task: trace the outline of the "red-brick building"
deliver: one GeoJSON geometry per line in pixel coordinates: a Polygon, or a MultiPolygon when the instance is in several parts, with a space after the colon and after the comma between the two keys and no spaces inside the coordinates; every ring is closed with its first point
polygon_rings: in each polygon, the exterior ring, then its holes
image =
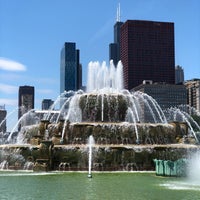
{"type": "Polygon", "coordinates": [[[174,37],[174,23],[166,22],[145,21],[141,20],[128,20],[121,26],[120,53],[120,57],[124,67],[124,84],[125,88],[130,90],[138,85],[142,84],[143,80],[151,80],[154,82],[165,82],[171,84],[175,84],[175,60],[174,37]]]}

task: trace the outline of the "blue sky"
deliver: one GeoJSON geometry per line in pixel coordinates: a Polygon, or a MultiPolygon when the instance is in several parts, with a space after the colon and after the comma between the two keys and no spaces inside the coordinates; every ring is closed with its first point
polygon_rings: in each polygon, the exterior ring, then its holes
{"type": "Polygon", "coordinates": [[[105,0],[14,0],[0,0],[0,105],[5,104],[8,113],[17,108],[18,98],[18,87],[24,85],[30,85],[35,87],[35,108],[40,110],[42,99],[47,98],[56,99],[59,94],[59,86],[60,52],[64,42],[76,42],[76,46],[80,51],[80,59],[83,66],[83,84],[86,84],[87,74],[87,66],[90,61],[104,61],[108,62],[108,49],[109,43],[113,42],[113,27],[116,17],[118,2],[121,6],[121,21],[125,22],[128,19],[151,20],[175,23],[175,47],[176,65],[179,64],[184,68],[185,75],[185,79],[200,78],[200,0],[105,0]]]}

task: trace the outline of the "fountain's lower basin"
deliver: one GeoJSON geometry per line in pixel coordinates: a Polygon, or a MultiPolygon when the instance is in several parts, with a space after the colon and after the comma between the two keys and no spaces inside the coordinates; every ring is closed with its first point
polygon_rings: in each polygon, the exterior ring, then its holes
{"type": "MultiPolygon", "coordinates": [[[[180,158],[187,158],[188,155],[199,150],[200,147],[198,145],[186,144],[172,144],[170,145],[94,145],[93,150],[93,157],[92,170],[99,171],[124,171],[151,170],[155,170],[155,165],[153,161],[155,159],[172,160],[176,160],[180,158]]],[[[1,169],[12,169],[16,170],[23,169],[29,169],[37,171],[59,170],[66,171],[87,171],[88,167],[88,158],[87,145],[54,145],[46,146],[41,143],[42,145],[0,145],[1,163],[2,159],[7,160],[7,164],[1,169]],[[32,163],[29,168],[24,168],[27,166],[27,162],[32,163]]]]}
{"type": "Polygon", "coordinates": [[[79,123],[55,124],[51,124],[47,121],[42,121],[40,124],[29,129],[24,137],[28,144],[20,145],[13,145],[9,144],[0,146],[0,169],[32,169],[38,171],[59,170],[86,171],[88,168],[88,147],[87,142],[90,135],[92,135],[95,141],[92,151],[92,170],[101,171],[110,171],[151,170],[155,169],[153,159],[174,160],[187,157],[188,152],[198,150],[200,146],[196,145],[194,140],[188,134],[187,126],[183,123],[174,122],[170,124],[149,124],[139,123],[135,124],[131,123],[93,123],[85,122],[79,123]],[[65,130],[62,135],[58,130],[65,130]]]}

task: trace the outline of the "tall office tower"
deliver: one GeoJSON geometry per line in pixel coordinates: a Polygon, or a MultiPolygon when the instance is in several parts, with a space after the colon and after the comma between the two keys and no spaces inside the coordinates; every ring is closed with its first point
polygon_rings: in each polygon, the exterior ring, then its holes
{"type": "Polygon", "coordinates": [[[53,104],[55,102],[50,99],[43,99],[42,102],[42,110],[46,110],[50,109],[50,108],[53,104]]]}
{"type": "Polygon", "coordinates": [[[82,66],[80,62],[80,50],[76,50],[77,64],[77,89],[81,89],[82,87],[82,66]]]}
{"type": "Polygon", "coordinates": [[[113,60],[114,65],[116,66],[118,62],[119,60],[120,62],[120,29],[123,23],[123,22],[120,21],[120,5],[117,10],[117,17],[116,22],[114,26],[114,43],[109,44],[109,60],[113,60]]]}
{"type": "Polygon", "coordinates": [[[191,79],[193,80],[189,80],[184,83],[185,87],[186,85],[187,93],[187,102],[190,106],[195,108],[196,109],[200,112],[200,79],[191,79]]]}
{"type": "Polygon", "coordinates": [[[142,84],[143,80],[151,80],[154,82],[165,82],[171,84],[175,84],[175,73],[174,32],[174,23],[162,22],[149,21],[137,20],[127,20],[121,27],[121,32],[120,53],[121,59],[124,69],[124,84],[126,89],[131,89],[141,84],[142,84]]]}
{"type": "Polygon", "coordinates": [[[34,87],[32,86],[21,86],[19,87],[18,104],[19,110],[18,114],[18,118],[19,118],[24,114],[29,111],[29,110],[34,109],[34,87]]]}
{"type": "Polygon", "coordinates": [[[82,76],[80,68],[81,66],[79,60],[80,54],[79,50],[76,50],[76,44],[71,42],[65,42],[65,43],[61,51],[61,55],[60,72],[60,93],[62,93],[65,91],[73,90],[74,91],[78,90],[82,84],[81,82],[80,84],[80,76],[82,76]]]}
{"type": "Polygon", "coordinates": [[[184,71],[182,67],[178,65],[175,67],[175,84],[182,84],[184,81],[184,71]]]}
{"type": "Polygon", "coordinates": [[[0,107],[0,134],[1,132],[5,133],[7,129],[6,125],[6,121],[5,118],[6,120],[7,111],[5,109],[5,105],[1,106],[0,107]]]}

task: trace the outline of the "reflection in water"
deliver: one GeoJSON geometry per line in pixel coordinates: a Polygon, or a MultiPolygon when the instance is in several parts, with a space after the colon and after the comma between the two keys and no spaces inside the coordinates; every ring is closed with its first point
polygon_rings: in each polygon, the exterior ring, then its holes
{"type": "Polygon", "coordinates": [[[97,192],[96,189],[97,191],[95,180],[95,178],[88,178],[90,179],[86,179],[85,190],[86,190],[85,195],[86,195],[85,198],[87,200],[92,200],[97,199],[97,195],[96,197],[97,192]]]}
{"type": "Polygon", "coordinates": [[[191,181],[184,180],[182,181],[169,181],[165,183],[160,184],[160,186],[164,187],[171,190],[187,190],[196,191],[200,191],[200,184],[189,182],[191,181]]]}

